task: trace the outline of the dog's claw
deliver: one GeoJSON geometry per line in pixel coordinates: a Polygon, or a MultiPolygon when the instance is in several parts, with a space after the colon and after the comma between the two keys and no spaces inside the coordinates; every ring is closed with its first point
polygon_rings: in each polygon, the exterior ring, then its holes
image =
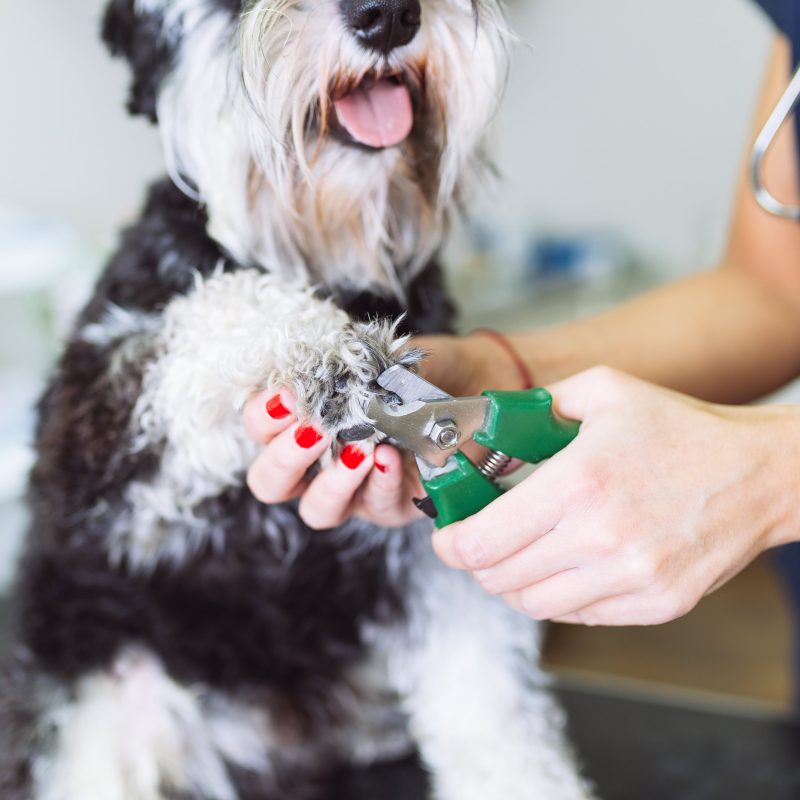
{"type": "Polygon", "coordinates": [[[359,442],[368,439],[375,434],[375,428],[371,425],[365,423],[356,425],[339,432],[338,437],[342,442],[348,443],[359,442]]]}

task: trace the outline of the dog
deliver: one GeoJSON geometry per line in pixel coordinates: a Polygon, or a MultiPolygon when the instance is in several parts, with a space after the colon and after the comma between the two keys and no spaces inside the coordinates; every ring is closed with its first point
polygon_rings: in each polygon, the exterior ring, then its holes
{"type": "Polygon", "coordinates": [[[103,39],[132,69],[129,109],[159,125],[169,177],[152,187],[140,218],[128,229],[76,324],[38,408],[37,461],[30,478],[31,525],[16,584],[13,650],[0,687],[0,796],[5,800],[293,800],[315,796],[335,769],[395,759],[418,749],[439,800],[579,800],[590,797],[565,740],[564,720],[536,663],[539,629],[432,556],[428,522],[388,531],[355,519],[330,532],[306,528],[293,504],[263,506],[249,493],[243,477],[258,448],[245,434],[240,412],[247,399],[267,387],[291,387],[301,412],[338,436],[368,424],[364,408],[385,368],[418,360],[405,344],[407,334],[449,331],[453,321],[436,258],[451,219],[489,168],[483,139],[505,84],[511,36],[499,0],[110,0],[103,21],[103,39]]]}

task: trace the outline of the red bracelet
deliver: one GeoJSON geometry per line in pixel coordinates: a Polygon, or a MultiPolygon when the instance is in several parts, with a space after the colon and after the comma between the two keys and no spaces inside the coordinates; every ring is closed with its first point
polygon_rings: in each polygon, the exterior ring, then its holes
{"type": "Polygon", "coordinates": [[[486,328],[481,328],[472,331],[470,335],[484,335],[494,340],[507,354],[514,364],[522,381],[523,387],[526,391],[534,388],[535,384],[531,372],[515,348],[511,343],[506,336],[492,329],[486,328]]]}

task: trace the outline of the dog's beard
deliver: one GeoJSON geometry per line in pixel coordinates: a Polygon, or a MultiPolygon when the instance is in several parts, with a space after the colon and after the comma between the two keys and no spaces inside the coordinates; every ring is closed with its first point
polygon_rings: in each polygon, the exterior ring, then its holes
{"type": "Polygon", "coordinates": [[[158,97],[158,111],[169,169],[178,184],[197,194],[209,211],[209,233],[240,261],[325,282],[392,289],[402,296],[402,286],[432,257],[465,190],[486,167],[482,144],[485,128],[498,103],[506,73],[509,33],[497,4],[484,1],[478,13],[470,0],[426,0],[420,33],[409,45],[382,58],[362,47],[344,25],[337,0],[258,0],[237,20],[199,0],[181,0],[192,12],[179,17],[181,43],[176,65],[158,97]],[[392,120],[364,120],[367,100],[375,114],[391,115],[392,120]]]}

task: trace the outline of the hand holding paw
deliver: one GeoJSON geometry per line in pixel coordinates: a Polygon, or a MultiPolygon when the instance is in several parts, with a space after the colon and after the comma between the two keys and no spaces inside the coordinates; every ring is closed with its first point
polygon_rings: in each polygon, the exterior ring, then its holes
{"type": "Polygon", "coordinates": [[[383,444],[376,447],[368,442],[339,445],[317,424],[297,419],[295,398],[289,390],[261,392],[250,399],[243,410],[244,422],[249,435],[264,448],[248,470],[247,483],[255,497],[265,503],[279,503],[299,498],[299,513],[309,527],[320,530],[336,527],[353,515],[386,527],[402,526],[418,518],[420,514],[413,505],[411,498],[421,492],[413,467],[407,471],[401,454],[393,447],[383,444]],[[331,449],[335,456],[314,475],[308,471],[331,449]]]}

